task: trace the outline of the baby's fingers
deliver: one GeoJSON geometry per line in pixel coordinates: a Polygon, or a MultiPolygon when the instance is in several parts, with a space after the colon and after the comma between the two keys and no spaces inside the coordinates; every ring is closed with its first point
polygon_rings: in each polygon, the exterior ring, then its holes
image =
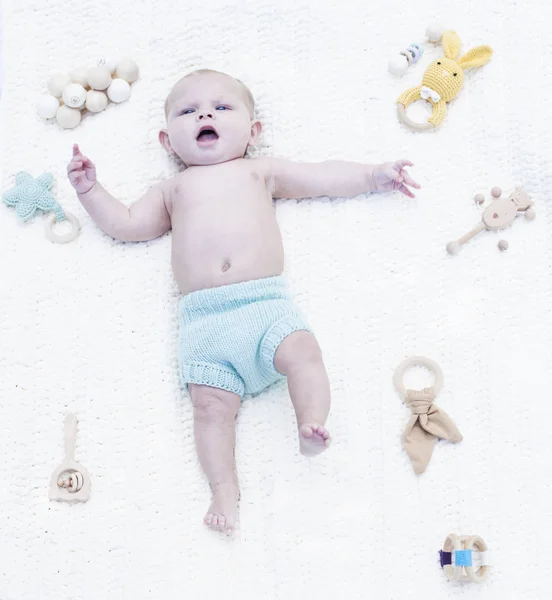
{"type": "Polygon", "coordinates": [[[68,164],[67,168],[67,172],[69,173],[83,169],[83,161],[81,160],[73,160],[68,164]]]}
{"type": "Polygon", "coordinates": [[[398,192],[399,191],[410,198],[414,198],[415,196],[404,184],[400,184],[397,188],[398,192]]]}
{"type": "Polygon", "coordinates": [[[413,180],[409,174],[409,173],[403,170],[401,173],[403,182],[407,185],[412,187],[416,189],[420,189],[421,187],[418,183],[413,180]]]}
{"type": "Polygon", "coordinates": [[[415,165],[410,161],[405,159],[402,159],[395,162],[395,166],[400,170],[402,170],[405,166],[409,166],[411,167],[415,165]]]}

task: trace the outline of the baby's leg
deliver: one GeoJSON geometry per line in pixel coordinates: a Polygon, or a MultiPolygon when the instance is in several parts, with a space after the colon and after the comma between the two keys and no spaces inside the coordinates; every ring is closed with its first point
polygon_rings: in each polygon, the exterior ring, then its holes
{"type": "Polygon", "coordinates": [[[204,520],[209,527],[222,531],[228,534],[232,533],[236,523],[239,492],[235,463],[234,449],[235,441],[235,420],[240,403],[240,397],[228,391],[210,387],[190,384],[189,388],[194,409],[194,428],[196,447],[200,463],[209,481],[213,496],[212,502],[204,520]]]}
{"type": "Polygon", "coordinates": [[[318,454],[326,449],[330,442],[330,435],[324,427],[329,411],[331,401],[329,383],[320,348],[315,338],[311,333],[304,331],[297,331],[285,338],[275,353],[274,364],[277,370],[287,376],[289,391],[296,415],[299,432],[300,449],[303,454],[310,456],[318,454]]]}

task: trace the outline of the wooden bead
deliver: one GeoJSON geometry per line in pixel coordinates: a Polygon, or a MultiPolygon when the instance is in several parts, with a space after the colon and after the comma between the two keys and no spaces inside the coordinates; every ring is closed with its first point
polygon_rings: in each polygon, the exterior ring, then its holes
{"type": "Polygon", "coordinates": [[[87,92],[86,105],[86,109],[93,113],[97,113],[103,111],[106,107],[108,103],[108,99],[105,93],[100,91],[95,90],[91,90],[87,92]]]}
{"type": "Polygon", "coordinates": [[[89,68],[88,73],[88,82],[91,88],[97,90],[104,90],[108,88],[112,81],[111,74],[108,68],[100,66],[89,68]]]}
{"type": "Polygon", "coordinates": [[[116,72],[117,77],[124,80],[129,83],[132,83],[138,79],[139,71],[138,66],[132,59],[128,58],[123,58],[117,63],[116,72]]]}
{"type": "Polygon", "coordinates": [[[47,119],[51,119],[55,117],[60,104],[59,99],[52,95],[45,95],[40,98],[37,104],[37,111],[39,115],[43,118],[47,119]]]}
{"type": "Polygon", "coordinates": [[[61,98],[63,91],[67,85],[71,84],[71,79],[68,74],[60,72],[53,75],[49,80],[47,84],[47,88],[50,94],[57,98],[61,98]]]}
{"type": "Polygon", "coordinates": [[[499,250],[504,251],[508,249],[509,245],[507,241],[505,240],[501,240],[498,242],[498,246],[499,250]]]}
{"type": "Polygon", "coordinates": [[[57,111],[56,115],[56,119],[61,128],[67,129],[71,129],[75,127],[80,123],[81,119],[81,111],[75,108],[71,108],[62,104],[57,111]]]}
{"type": "Polygon", "coordinates": [[[499,187],[498,186],[494,186],[491,190],[491,194],[494,198],[498,198],[500,197],[502,193],[502,189],[499,187]]]}
{"type": "Polygon", "coordinates": [[[485,201],[485,196],[481,193],[477,193],[474,197],[475,204],[476,203],[480,205],[484,203],[485,201]]]}

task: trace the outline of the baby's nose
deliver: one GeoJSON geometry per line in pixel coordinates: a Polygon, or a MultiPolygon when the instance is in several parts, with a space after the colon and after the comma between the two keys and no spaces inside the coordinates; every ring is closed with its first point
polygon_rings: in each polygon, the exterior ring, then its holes
{"type": "Polygon", "coordinates": [[[210,112],[202,113],[204,112],[198,112],[198,120],[203,120],[201,119],[208,118],[213,119],[213,114],[210,112]]]}

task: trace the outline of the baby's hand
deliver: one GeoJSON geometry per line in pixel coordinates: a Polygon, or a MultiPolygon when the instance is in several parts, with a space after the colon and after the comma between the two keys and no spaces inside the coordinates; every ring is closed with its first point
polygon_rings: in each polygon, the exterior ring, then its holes
{"type": "Polygon", "coordinates": [[[373,174],[376,185],[377,191],[390,191],[397,190],[409,197],[413,199],[414,195],[407,186],[417,189],[420,189],[421,186],[413,180],[404,168],[406,166],[414,166],[409,160],[399,160],[394,162],[389,162],[378,165],[376,165],[373,174]]]}
{"type": "Polygon", "coordinates": [[[92,161],[83,155],[82,154],[77,144],[73,144],[73,156],[67,168],[68,177],[71,184],[77,192],[82,194],[86,193],[92,189],[96,182],[96,169],[92,161]]]}

